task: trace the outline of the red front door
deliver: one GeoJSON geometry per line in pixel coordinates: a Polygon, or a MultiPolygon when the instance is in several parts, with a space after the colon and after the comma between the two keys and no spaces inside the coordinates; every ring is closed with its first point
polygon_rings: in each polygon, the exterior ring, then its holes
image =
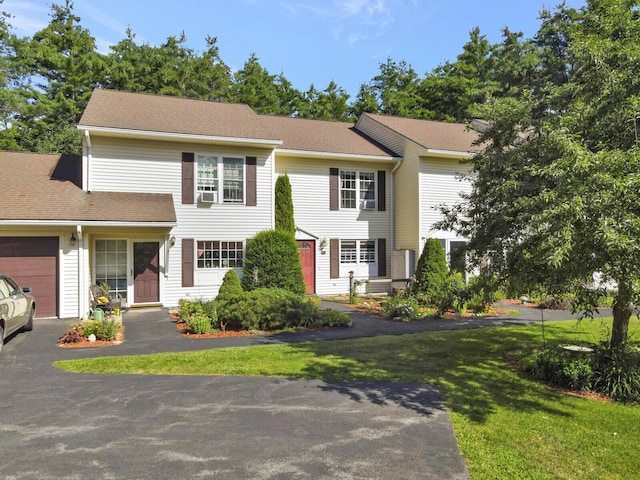
{"type": "Polygon", "coordinates": [[[303,241],[297,241],[299,258],[302,268],[303,275],[307,293],[311,294],[315,293],[315,241],[311,241],[307,240],[303,241]]]}

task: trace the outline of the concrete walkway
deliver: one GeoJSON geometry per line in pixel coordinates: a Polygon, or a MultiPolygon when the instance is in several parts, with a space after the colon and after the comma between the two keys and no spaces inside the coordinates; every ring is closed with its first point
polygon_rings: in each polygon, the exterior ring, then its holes
{"type": "Polygon", "coordinates": [[[0,478],[15,479],[168,479],[197,478],[254,479],[466,479],[470,478],[458,448],[445,405],[436,389],[431,385],[358,382],[327,382],[255,377],[105,375],[68,373],[51,366],[55,360],[64,359],[185,351],[226,347],[337,339],[432,330],[469,328],[518,323],[530,323],[539,319],[539,311],[523,309],[523,315],[510,318],[429,321],[410,323],[391,322],[329,301],[322,306],[348,312],[354,327],[301,332],[211,339],[189,339],[179,334],[166,309],[131,310],[125,313],[125,342],[118,346],[88,349],[64,349],[54,346],[70,322],[62,320],[36,320],[34,331],[12,336],[0,357],[0,438],[0,478]]]}

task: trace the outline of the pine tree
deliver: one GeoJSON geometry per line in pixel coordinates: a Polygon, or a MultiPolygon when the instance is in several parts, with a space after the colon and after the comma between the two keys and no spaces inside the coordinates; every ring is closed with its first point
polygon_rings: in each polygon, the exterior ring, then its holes
{"type": "Polygon", "coordinates": [[[434,238],[428,238],[424,246],[416,268],[416,283],[414,284],[413,293],[417,293],[427,295],[430,302],[438,306],[447,295],[448,279],[449,274],[444,250],[439,240],[434,238]]]}
{"type": "Polygon", "coordinates": [[[242,287],[246,292],[258,288],[281,288],[303,296],[306,291],[302,270],[298,255],[298,250],[294,236],[289,232],[278,230],[260,231],[247,245],[243,272],[242,287]]]}
{"type": "Polygon", "coordinates": [[[292,196],[292,189],[288,175],[284,173],[277,178],[275,186],[275,229],[291,233],[293,235],[295,235],[295,231],[294,210],[292,196]]]}

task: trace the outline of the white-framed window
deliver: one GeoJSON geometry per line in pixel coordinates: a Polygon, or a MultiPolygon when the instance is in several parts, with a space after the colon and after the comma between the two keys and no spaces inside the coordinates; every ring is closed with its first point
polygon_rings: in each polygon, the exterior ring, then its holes
{"type": "Polygon", "coordinates": [[[244,250],[242,241],[224,241],[213,240],[209,241],[197,241],[197,267],[200,269],[223,268],[239,268],[243,267],[244,250]]]}
{"type": "Polygon", "coordinates": [[[376,242],[373,240],[342,240],[340,243],[340,264],[351,264],[355,265],[360,264],[374,264],[376,261],[376,242]]]}
{"type": "Polygon", "coordinates": [[[220,156],[207,154],[197,154],[197,163],[196,188],[199,197],[199,201],[205,200],[210,203],[244,203],[245,157],[220,156]]]}
{"type": "Polygon", "coordinates": [[[354,209],[358,208],[365,209],[376,209],[376,172],[370,171],[340,170],[340,205],[342,209],[354,209]]]}
{"type": "Polygon", "coordinates": [[[127,240],[123,239],[95,239],[94,261],[95,283],[99,285],[104,284],[108,285],[112,294],[117,294],[122,300],[125,305],[127,302],[127,272],[128,268],[127,255],[128,247],[127,240]]]}

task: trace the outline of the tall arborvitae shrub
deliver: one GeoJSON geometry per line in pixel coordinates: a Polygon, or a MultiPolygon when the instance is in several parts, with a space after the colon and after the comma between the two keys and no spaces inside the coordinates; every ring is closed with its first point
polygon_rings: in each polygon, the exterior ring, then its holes
{"type": "Polygon", "coordinates": [[[279,230],[260,231],[247,245],[241,284],[244,290],[249,291],[258,288],[281,288],[303,296],[306,291],[295,238],[291,233],[279,230]]]}
{"type": "Polygon", "coordinates": [[[295,235],[294,209],[293,208],[292,191],[290,181],[288,175],[285,173],[277,178],[275,186],[275,229],[285,231],[295,235]]]}
{"type": "Polygon", "coordinates": [[[223,279],[223,281],[216,298],[217,301],[222,302],[226,301],[229,298],[241,294],[243,291],[240,280],[235,270],[232,269],[227,271],[223,279]]]}
{"type": "Polygon", "coordinates": [[[418,261],[415,274],[416,280],[413,289],[413,293],[418,293],[426,295],[431,304],[439,305],[448,294],[448,278],[449,274],[444,250],[439,240],[434,238],[428,238],[424,246],[422,253],[418,261]]]}

